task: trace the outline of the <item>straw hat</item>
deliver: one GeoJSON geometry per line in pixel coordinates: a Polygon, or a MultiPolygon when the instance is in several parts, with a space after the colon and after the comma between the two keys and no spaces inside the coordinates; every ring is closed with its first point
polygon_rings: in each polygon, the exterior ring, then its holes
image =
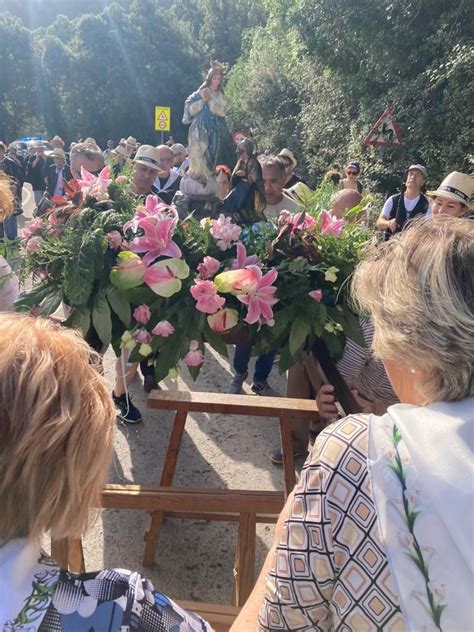
{"type": "Polygon", "coordinates": [[[66,159],[66,155],[63,149],[59,148],[55,148],[50,154],[51,157],[56,158],[56,157],[66,159]]]}
{"type": "Polygon", "coordinates": [[[472,211],[474,207],[472,200],[474,192],[474,179],[469,175],[455,171],[446,176],[445,178],[436,190],[427,192],[427,196],[434,197],[438,196],[462,203],[467,206],[472,211]]]}
{"type": "Polygon", "coordinates": [[[279,152],[278,156],[281,157],[285,157],[290,160],[293,166],[295,169],[297,165],[297,161],[292,151],[286,148],[284,148],[279,152]]]}
{"type": "Polygon", "coordinates": [[[133,161],[138,164],[142,164],[153,169],[157,170],[157,171],[161,169],[159,161],[159,151],[155,147],[148,145],[141,145],[138,150],[133,161]]]}
{"type": "Polygon", "coordinates": [[[126,145],[135,148],[137,144],[137,139],[133,137],[129,136],[126,140],[126,145]]]}
{"type": "Polygon", "coordinates": [[[116,155],[120,155],[126,158],[128,157],[128,153],[126,149],[121,145],[116,146],[111,152],[111,154],[116,155]]]}
{"type": "Polygon", "coordinates": [[[51,140],[50,142],[61,142],[64,146],[64,142],[63,140],[59,135],[55,135],[51,140]]]}

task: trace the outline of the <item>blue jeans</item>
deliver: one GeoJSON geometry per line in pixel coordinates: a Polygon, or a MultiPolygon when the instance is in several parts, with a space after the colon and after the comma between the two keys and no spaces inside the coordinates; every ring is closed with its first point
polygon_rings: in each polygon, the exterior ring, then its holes
{"type": "Polygon", "coordinates": [[[17,216],[13,215],[3,221],[3,229],[5,238],[12,240],[16,239],[18,235],[18,231],[17,216]]]}
{"type": "MultiPolygon", "coordinates": [[[[258,356],[256,361],[253,382],[258,383],[265,381],[269,377],[277,351],[276,349],[265,354],[258,356]]],[[[236,373],[242,375],[248,372],[247,371],[252,349],[251,345],[236,345],[233,362],[233,366],[236,373]]]]}

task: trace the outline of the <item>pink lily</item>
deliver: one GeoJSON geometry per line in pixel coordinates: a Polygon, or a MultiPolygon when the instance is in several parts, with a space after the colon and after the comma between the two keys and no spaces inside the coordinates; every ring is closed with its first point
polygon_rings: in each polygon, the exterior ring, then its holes
{"type": "Polygon", "coordinates": [[[81,168],[81,179],[76,180],[80,188],[84,195],[90,194],[92,191],[100,193],[105,193],[111,181],[110,174],[111,166],[106,166],[101,171],[97,177],[82,167],[81,168]]]}
{"type": "Polygon", "coordinates": [[[162,219],[173,218],[179,219],[176,210],[172,207],[165,204],[156,195],[148,195],[145,201],[145,205],[138,206],[135,212],[133,219],[124,224],[124,232],[130,229],[135,232],[139,226],[139,221],[144,218],[152,216],[156,216],[162,219]]]}
{"type": "Polygon", "coordinates": [[[293,227],[292,230],[292,235],[298,230],[305,229],[310,231],[313,230],[316,224],[315,220],[309,215],[306,213],[297,213],[293,215],[291,222],[293,227]]]}
{"type": "Polygon", "coordinates": [[[321,211],[320,217],[321,221],[321,234],[324,235],[340,236],[343,228],[345,224],[345,220],[340,220],[336,219],[332,216],[326,211],[321,211]]]}
{"type": "Polygon", "coordinates": [[[210,233],[216,241],[216,244],[220,250],[224,251],[232,247],[232,243],[238,240],[242,229],[237,225],[233,223],[231,217],[226,217],[221,213],[218,218],[210,221],[211,228],[210,229],[210,233]]]}
{"type": "Polygon", "coordinates": [[[147,253],[143,258],[145,265],[149,265],[156,259],[161,256],[166,256],[174,258],[181,258],[181,250],[173,240],[172,242],[172,236],[177,222],[177,218],[160,218],[156,216],[149,216],[140,219],[138,223],[140,228],[145,232],[144,236],[135,238],[130,244],[130,248],[133,252],[142,253],[147,253]]]}
{"type": "Polygon", "coordinates": [[[264,276],[259,266],[249,266],[255,275],[256,279],[256,284],[248,293],[237,296],[237,299],[248,306],[248,313],[244,320],[251,325],[259,321],[262,324],[269,324],[273,319],[273,315],[272,306],[278,302],[278,298],[275,296],[277,288],[271,285],[277,279],[278,273],[276,269],[271,269],[264,276]]]}
{"type": "Polygon", "coordinates": [[[246,266],[253,265],[261,266],[262,264],[257,255],[247,256],[247,252],[245,246],[241,241],[236,244],[236,252],[237,256],[234,260],[232,266],[232,270],[245,268],[246,266]]]}
{"type": "Polygon", "coordinates": [[[145,271],[143,279],[146,284],[158,295],[164,297],[169,297],[180,291],[182,285],[181,280],[187,278],[189,274],[189,268],[187,264],[180,259],[175,258],[172,258],[157,262],[152,265],[145,271]]]}

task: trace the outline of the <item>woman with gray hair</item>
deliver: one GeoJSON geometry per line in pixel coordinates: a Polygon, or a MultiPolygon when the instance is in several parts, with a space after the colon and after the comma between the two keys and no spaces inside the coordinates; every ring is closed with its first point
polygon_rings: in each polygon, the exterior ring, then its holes
{"type": "Polygon", "coordinates": [[[384,415],[352,415],[335,423],[320,434],[298,484],[283,511],[276,532],[274,549],[270,552],[257,585],[232,630],[429,630],[472,630],[473,617],[472,596],[474,590],[472,544],[474,417],[473,379],[474,339],[474,226],[469,220],[440,217],[436,222],[417,222],[368,256],[355,273],[352,289],[362,309],[373,317],[375,331],[373,349],[382,360],[401,404],[392,405],[384,415]]]}

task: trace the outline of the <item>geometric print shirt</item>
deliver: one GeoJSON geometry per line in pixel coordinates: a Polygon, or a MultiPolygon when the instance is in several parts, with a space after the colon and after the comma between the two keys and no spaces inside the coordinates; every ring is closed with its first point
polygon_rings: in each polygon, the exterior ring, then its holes
{"type": "Polygon", "coordinates": [[[259,618],[260,630],[319,631],[374,631],[401,632],[406,630],[393,580],[381,542],[374,501],[372,497],[367,464],[368,442],[368,417],[364,415],[351,415],[331,425],[318,435],[311,455],[305,464],[296,488],[290,516],[286,523],[276,549],[273,567],[266,579],[266,594],[259,618]]]}

